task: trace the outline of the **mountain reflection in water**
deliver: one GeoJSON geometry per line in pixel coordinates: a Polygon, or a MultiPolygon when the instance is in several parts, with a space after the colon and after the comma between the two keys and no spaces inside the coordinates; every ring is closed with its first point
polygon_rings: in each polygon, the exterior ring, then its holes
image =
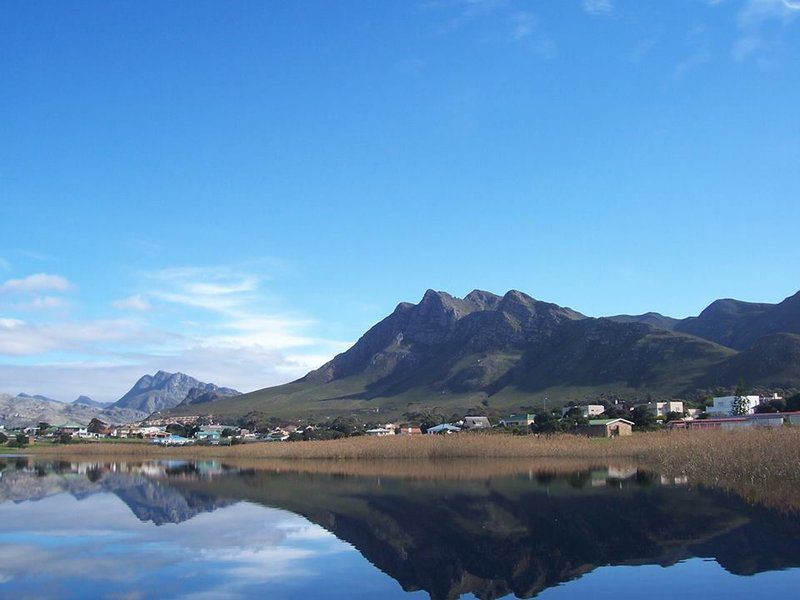
{"type": "MultiPolygon", "coordinates": [[[[608,565],[671,565],[694,558],[711,558],[730,574],[749,575],[800,567],[800,525],[796,517],[749,504],[736,496],[627,467],[548,469],[527,467],[492,478],[480,469],[451,468],[459,477],[439,476],[449,471],[446,463],[431,467],[438,476],[386,476],[365,468],[367,475],[295,471],[285,466],[226,465],[218,462],[37,462],[27,458],[0,458],[0,596],[38,590],[20,553],[49,551],[48,556],[59,557],[55,537],[81,537],[75,531],[92,529],[93,513],[99,521],[109,507],[100,500],[115,496],[141,522],[166,534],[147,529],[146,543],[136,541],[142,526],[126,530],[118,513],[100,528],[117,541],[98,550],[97,568],[116,569],[106,558],[123,542],[134,563],[127,565],[128,580],[117,572],[92,594],[66,593],[62,596],[122,595],[128,582],[163,576],[164,562],[175,566],[173,576],[187,578],[189,554],[196,565],[210,557],[238,568],[215,574],[231,583],[223,588],[202,585],[215,596],[237,596],[236,578],[245,579],[260,569],[276,571],[268,585],[273,597],[332,597],[337,586],[308,588],[302,583],[310,570],[333,583],[338,576],[358,579],[362,595],[398,595],[416,590],[433,598],[532,596],[608,565]],[[160,563],[150,552],[136,570],[138,547],[171,547],[169,557],[160,563]],[[68,525],[50,514],[57,505],[68,506],[80,523],[68,525]],[[360,556],[399,583],[388,585],[360,556]],[[221,530],[209,540],[188,537],[213,531],[215,525],[221,530]],[[96,513],[78,508],[96,503],[96,513]],[[33,508],[48,501],[47,511],[33,508]],[[351,545],[361,555],[353,559],[351,545]],[[267,562],[252,562],[255,555],[267,562]]],[[[783,582],[769,593],[791,597],[800,581],[800,571],[786,571],[783,582]]],[[[161,586],[158,594],[167,597],[188,595],[189,587],[161,586]]],[[[64,583],[71,577],[69,564],[52,576],[64,583]]],[[[213,577],[213,568],[197,572],[195,582],[213,577]]],[[[617,589],[615,596],[637,597],[636,590],[617,589]]],[[[395,470],[408,472],[410,462],[395,470]]]]}

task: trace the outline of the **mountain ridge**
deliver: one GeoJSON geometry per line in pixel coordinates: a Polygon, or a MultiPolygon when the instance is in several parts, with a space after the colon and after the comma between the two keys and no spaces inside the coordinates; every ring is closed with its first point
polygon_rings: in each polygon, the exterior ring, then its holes
{"type": "Polygon", "coordinates": [[[196,388],[204,392],[217,392],[223,395],[234,395],[240,393],[230,388],[221,387],[211,383],[202,382],[181,372],[171,373],[159,369],[154,375],[146,374],[139,379],[128,392],[110,406],[117,408],[126,408],[148,413],[163,411],[176,407],[184,401],[191,390],[196,388]]]}
{"type": "Polygon", "coordinates": [[[793,297],[800,307],[800,293],[778,304],[715,301],[697,317],[681,320],[654,313],[597,318],[511,290],[502,296],[476,289],[462,298],[428,289],[418,303],[400,302],[390,314],[370,328],[349,349],[294,382],[216,401],[213,414],[239,414],[254,410],[282,416],[318,415],[325,416],[363,411],[397,414],[429,409],[462,411],[482,405],[481,410],[518,409],[609,395],[620,397],[693,397],[715,388],[733,389],[744,371],[753,377],[747,381],[754,386],[800,389],[800,368],[793,362],[795,339],[791,337],[742,349],[717,341],[760,339],[777,328],[800,329],[800,309],[795,316],[793,297]],[[790,351],[790,359],[781,361],[782,352],[790,351]]]}

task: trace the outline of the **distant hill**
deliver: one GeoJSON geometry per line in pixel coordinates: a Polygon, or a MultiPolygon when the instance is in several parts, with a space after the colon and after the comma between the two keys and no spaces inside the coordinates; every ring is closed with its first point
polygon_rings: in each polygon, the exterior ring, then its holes
{"type": "Polygon", "coordinates": [[[197,389],[203,392],[217,392],[225,396],[239,394],[236,390],[220,387],[210,383],[201,382],[183,373],[170,373],[159,371],[154,375],[146,375],[140,378],[132,388],[121,398],[112,405],[113,407],[131,409],[149,414],[153,412],[167,410],[175,407],[182,403],[192,389],[197,389]]]}
{"type": "Polygon", "coordinates": [[[82,395],[72,402],[73,405],[79,405],[88,406],[96,408],[105,408],[111,405],[113,403],[107,402],[106,403],[102,402],[96,401],[85,395],[82,395]]]}
{"type": "Polygon", "coordinates": [[[800,370],[794,354],[795,337],[762,338],[755,333],[780,328],[789,332],[800,328],[800,316],[793,312],[792,298],[779,305],[741,303],[734,301],[716,301],[698,317],[681,321],[655,313],[597,319],[587,317],[574,310],[538,300],[514,290],[502,296],[476,290],[462,299],[430,289],[418,304],[402,303],[388,316],[366,332],[350,349],[293,383],[215,401],[213,409],[194,404],[191,411],[236,416],[255,410],[278,416],[328,416],[357,412],[392,415],[435,409],[447,413],[473,409],[502,411],[543,406],[546,397],[551,405],[611,394],[627,398],[688,396],[714,387],[733,388],[742,377],[752,386],[800,389],[800,370]],[[743,352],[738,343],[754,337],[754,343],[743,352]]]}
{"type": "Polygon", "coordinates": [[[62,425],[68,423],[88,424],[93,418],[99,418],[105,422],[116,424],[139,421],[148,415],[144,413],[128,409],[116,408],[106,408],[91,406],[81,403],[65,403],[46,398],[42,396],[0,394],[0,424],[9,427],[23,427],[34,426],[41,422],[46,422],[52,425],[62,425]]]}
{"type": "Polygon", "coordinates": [[[34,395],[30,395],[26,393],[22,393],[16,394],[18,398],[26,399],[35,400],[43,402],[60,402],[54,399],[38,394],[34,395]]]}
{"type": "Polygon", "coordinates": [[[685,319],[675,326],[676,331],[692,334],[738,350],[748,349],[762,336],[778,333],[791,333],[800,334],[800,292],[778,304],[752,303],[730,299],[718,300],[709,305],[698,317],[685,319]]]}

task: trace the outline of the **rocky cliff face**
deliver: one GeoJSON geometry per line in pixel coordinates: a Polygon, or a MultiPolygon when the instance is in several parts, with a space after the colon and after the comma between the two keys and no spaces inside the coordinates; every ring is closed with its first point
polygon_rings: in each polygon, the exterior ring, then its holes
{"type": "Polygon", "coordinates": [[[388,317],[371,329],[349,350],[307,376],[303,381],[325,383],[355,375],[363,376],[367,383],[366,395],[396,395],[414,387],[424,386],[436,393],[458,393],[481,392],[491,395],[510,386],[523,392],[534,392],[555,386],[570,385],[589,387],[620,383],[632,388],[663,385],[665,376],[687,381],[702,376],[709,365],[726,359],[734,353],[709,341],[656,328],[641,322],[589,318],[571,309],[537,300],[514,289],[502,296],[476,290],[462,299],[429,290],[418,305],[403,303],[388,317]]]}
{"type": "Polygon", "coordinates": [[[154,375],[146,375],[140,378],[130,391],[112,405],[115,407],[132,409],[149,414],[153,412],[165,410],[175,407],[185,400],[191,390],[196,388],[204,392],[219,392],[226,395],[239,394],[236,390],[220,387],[210,383],[204,383],[182,373],[170,373],[159,371],[154,375]]]}
{"type": "Polygon", "coordinates": [[[482,351],[515,346],[545,334],[565,322],[585,318],[580,313],[557,305],[538,301],[518,291],[510,291],[502,297],[477,289],[461,300],[446,293],[428,290],[419,304],[401,303],[392,314],[369,330],[352,348],[306,376],[303,380],[324,383],[348,376],[365,373],[373,380],[415,369],[435,358],[432,353],[441,358],[443,348],[451,358],[482,351]]]}

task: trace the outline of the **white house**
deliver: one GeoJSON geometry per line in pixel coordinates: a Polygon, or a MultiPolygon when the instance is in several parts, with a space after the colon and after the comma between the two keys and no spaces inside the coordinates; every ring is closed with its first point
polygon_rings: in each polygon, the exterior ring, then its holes
{"type": "Polygon", "coordinates": [[[535,422],[535,415],[531,414],[522,414],[520,415],[512,415],[501,420],[500,425],[504,427],[527,427],[535,422]]]}
{"type": "Polygon", "coordinates": [[[601,415],[605,412],[605,407],[601,405],[588,404],[590,405],[572,406],[566,406],[562,408],[562,417],[566,415],[569,411],[577,408],[581,411],[581,415],[585,418],[589,418],[601,415]]]}
{"type": "Polygon", "coordinates": [[[655,402],[650,405],[655,415],[658,416],[666,417],[669,412],[684,414],[684,405],[682,401],[667,401],[665,402],[655,402]]]}
{"type": "MultiPolygon", "coordinates": [[[[722,397],[714,397],[713,402],[713,406],[708,408],[707,413],[715,415],[732,415],[734,406],[737,396],[726,396],[722,397]]],[[[760,397],[757,395],[748,395],[742,397],[746,399],[748,409],[746,414],[753,414],[756,406],[760,405],[760,397]]]]}
{"type": "Polygon", "coordinates": [[[382,437],[384,436],[395,435],[394,429],[390,429],[385,427],[378,427],[380,428],[370,429],[365,432],[368,436],[377,436],[382,437]]]}

